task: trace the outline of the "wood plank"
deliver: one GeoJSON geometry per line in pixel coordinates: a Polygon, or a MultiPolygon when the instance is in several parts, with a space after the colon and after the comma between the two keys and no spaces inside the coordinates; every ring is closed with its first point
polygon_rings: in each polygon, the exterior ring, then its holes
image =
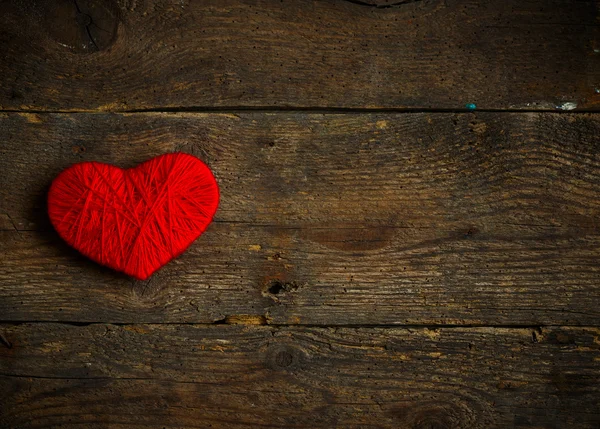
{"type": "Polygon", "coordinates": [[[206,107],[413,108],[437,108],[464,109],[469,102],[486,109],[597,109],[600,105],[600,27],[598,23],[598,1],[532,0],[463,0],[457,1],[429,0],[392,3],[335,0],[304,2],[276,2],[265,0],[217,0],[197,2],[174,0],[122,1],[67,0],[47,1],[28,0],[2,3],[0,73],[4,82],[0,91],[0,109],[35,110],[117,110],[206,107]]]}
{"type": "Polygon", "coordinates": [[[5,229],[0,245],[0,313],[3,320],[106,322],[211,322],[248,315],[260,323],[287,324],[453,324],[598,325],[600,316],[597,305],[600,294],[600,237],[597,221],[600,211],[600,115],[520,113],[342,114],[263,113],[225,114],[4,114],[0,119],[0,132],[5,139],[0,151],[0,211],[5,229]],[[95,265],[62,243],[48,223],[44,200],[50,181],[66,166],[81,160],[98,160],[128,167],[155,155],[174,150],[185,150],[201,156],[212,168],[221,187],[222,200],[215,222],[190,250],[146,282],[139,282],[95,265]]]}
{"type": "Polygon", "coordinates": [[[11,349],[0,346],[0,426],[21,428],[82,427],[140,428],[145,427],[336,427],[427,428],[436,427],[503,428],[596,428],[600,423],[600,329],[555,327],[545,329],[483,328],[404,329],[398,328],[332,328],[181,325],[112,325],[96,324],[85,326],[38,323],[0,326],[0,330],[13,345],[11,349]]]}

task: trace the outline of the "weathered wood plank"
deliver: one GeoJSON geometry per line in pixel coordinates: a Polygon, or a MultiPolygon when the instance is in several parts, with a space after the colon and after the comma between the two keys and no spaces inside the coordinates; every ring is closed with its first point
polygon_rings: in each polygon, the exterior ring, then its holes
{"type": "Polygon", "coordinates": [[[249,314],[259,323],[350,324],[598,324],[600,320],[600,236],[596,220],[600,213],[600,115],[528,114],[278,114],[248,113],[236,115],[157,114],[6,114],[0,117],[0,132],[4,138],[0,160],[0,208],[4,229],[0,246],[0,313],[3,320],[42,320],[122,322],[208,322],[249,314]],[[48,223],[44,204],[46,190],[57,173],[75,161],[95,159],[126,167],[172,149],[194,152],[210,164],[221,187],[222,201],[214,223],[188,252],[146,282],[137,282],[91,263],[61,242],[48,223]]]}
{"type": "Polygon", "coordinates": [[[3,83],[0,93],[0,109],[53,110],[128,110],[135,109],[246,106],[250,107],[429,108],[465,108],[466,103],[475,103],[479,108],[510,109],[599,108],[600,95],[595,92],[600,82],[600,31],[597,1],[534,0],[463,0],[459,1],[429,0],[404,2],[382,9],[355,1],[281,2],[249,0],[219,0],[196,2],[173,0],[126,1],[60,0],[4,2],[0,16],[0,73],[3,83]]]}
{"type": "Polygon", "coordinates": [[[332,328],[175,325],[101,325],[78,326],[38,323],[0,326],[0,331],[14,345],[9,349],[0,345],[0,426],[5,427],[34,428],[59,427],[211,427],[270,427],[509,428],[597,428],[600,422],[600,329],[551,327],[543,330],[495,328],[392,329],[370,328],[332,328]]]}

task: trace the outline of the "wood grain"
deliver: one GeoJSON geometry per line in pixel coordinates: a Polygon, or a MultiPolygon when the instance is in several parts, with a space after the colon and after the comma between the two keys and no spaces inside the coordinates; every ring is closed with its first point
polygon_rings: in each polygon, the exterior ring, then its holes
{"type": "Polygon", "coordinates": [[[596,428],[600,422],[599,404],[600,378],[600,329],[551,327],[547,329],[450,328],[436,329],[331,328],[174,325],[75,325],[38,323],[0,326],[1,333],[14,344],[11,349],[0,346],[0,427],[38,428],[61,427],[117,428],[270,427],[491,428],[596,428]]]}
{"type": "Polygon", "coordinates": [[[600,428],[600,230],[600,114],[563,112],[600,110],[600,33],[598,0],[333,0],[311,1],[225,0],[18,0],[0,5],[0,428],[412,428],[600,428]],[[65,245],[51,228],[46,215],[46,193],[53,177],[74,162],[96,159],[126,168],[171,150],[196,154],[211,166],[221,187],[221,204],[214,222],[190,250],[143,283],[96,265],[65,245]]]}
{"type": "Polygon", "coordinates": [[[0,313],[5,321],[150,322],[213,322],[249,318],[253,323],[338,325],[385,324],[597,325],[600,319],[597,303],[600,296],[600,237],[596,220],[600,213],[600,115],[588,114],[504,113],[327,114],[281,113],[199,114],[153,114],[5,114],[0,117],[0,132],[5,139],[0,151],[0,207],[4,228],[0,244],[0,313]],[[221,187],[222,201],[214,222],[191,249],[146,282],[135,281],[92,263],[62,243],[48,223],[44,200],[51,179],[73,162],[91,159],[128,167],[157,154],[179,149],[197,154],[211,166],[221,187]]]}
{"type": "Polygon", "coordinates": [[[0,109],[20,110],[103,111],[150,109],[226,108],[231,107],[464,109],[469,102],[485,109],[597,109],[600,105],[600,27],[598,23],[598,1],[533,0],[484,0],[360,1],[331,0],[325,1],[212,0],[199,2],[174,0],[77,0],[23,0],[3,3],[0,18],[0,73],[3,83],[0,93],[0,109]]]}

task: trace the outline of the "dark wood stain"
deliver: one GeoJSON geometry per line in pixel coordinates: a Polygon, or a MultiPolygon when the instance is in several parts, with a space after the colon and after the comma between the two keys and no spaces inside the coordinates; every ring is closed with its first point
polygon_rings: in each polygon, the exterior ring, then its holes
{"type": "Polygon", "coordinates": [[[253,0],[12,0],[0,5],[0,398],[0,428],[410,428],[600,428],[600,232],[600,34],[598,1],[364,0],[283,1],[253,0]],[[92,263],[61,241],[47,220],[45,195],[54,176],[76,161],[97,160],[126,168],[172,150],[192,153],[208,163],[218,179],[222,198],[215,221],[189,250],[146,281],[136,281],[92,263]]]}
{"type": "Polygon", "coordinates": [[[303,230],[303,238],[307,240],[313,241],[331,249],[357,253],[359,255],[366,251],[370,251],[384,248],[393,240],[395,233],[395,228],[386,226],[375,226],[355,227],[351,226],[347,228],[342,227],[314,228],[303,230]]]}
{"type": "Polygon", "coordinates": [[[478,1],[465,0],[375,1],[328,0],[315,2],[248,0],[189,1],[185,0],[65,0],[47,1],[21,0],[3,7],[0,74],[3,78],[0,107],[5,109],[113,111],[117,110],[249,107],[465,109],[468,104],[487,109],[553,110],[576,105],[583,109],[599,108],[600,98],[594,87],[600,80],[600,42],[596,1],[532,1],[510,0],[478,1]]]}
{"type": "Polygon", "coordinates": [[[0,374],[2,397],[1,427],[145,427],[210,427],[254,427],[266,424],[280,427],[328,427],[333,421],[339,427],[372,426],[384,428],[470,428],[511,427],[516,420],[521,427],[570,427],[593,428],[600,424],[597,402],[600,386],[600,332],[597,328],[569,327],[544,328],[538,343],[530,342],[530,328],[378,328],[277,327],[238,325],[115,325],[95,324],[80,326],[50,323],[0,325],[0,329],[19,344],[9,357],[5,348],[0,348],[1,362],[12,362],[0,374]],[[565,348],[553,341],[560,334],[576,339],[578,346],[565,348]],[[544,413],[523,414],[535,404],[544,406],[544,413]]]}
{"type": "Polygon", "coordinates": [[[595,114],[501,113],[322,114],[285,113],[246,113],[235,114],[165,113],[111,114],[6,114],[0,118],[0,130],[5,137],[0,177],[5,227],[0,252],[4,268],[0,273],[0,312],[9,320],[39,320],[105,322],[184,322],[207,323],[237,315],[263,316],[272,323],[347,324],[598,324],[600,236],[595,222],[600,210],[598,185],[600,117],[595,114]],[[95,160],[130,166],[158,154],[174,150],[194,150],[187,142],[197,142],[221,185],[222,201],[214,223],[190,250],[147,282],[138,282],[95,265],[62,243],[47,221],[44,196],[53,177],[74,161],[95,160]],[[473,141],[472,124],[488,129],[483,137],[473,141]],[[71,141],[85,142],[86,151],[73,153],[71,141]],[[261,143],[270,139],[278,143],[272,148],[261,143]]]}

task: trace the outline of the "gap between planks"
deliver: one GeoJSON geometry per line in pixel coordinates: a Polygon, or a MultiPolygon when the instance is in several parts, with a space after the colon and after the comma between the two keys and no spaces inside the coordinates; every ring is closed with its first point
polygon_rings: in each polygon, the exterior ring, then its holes
{"type": "Polygon", "coordinates": [[[473,109],[461,108],[375,108],[311,107],[237,106],[212,107],[208,106],[189,106],[185,107],[170,107],[135,109],[112,109],[108,110],[98,109],[54,109],[50,110],[28,109],[0,109],[0,113],[57,114],[99,114],[158,113],[242,113],[246,112],[261,113],[319,113],[324,114],[363,113],[390,113],[401,114],[424,113],[454,113],[458,114],[473,113],[550,113],[579,114],[600,113],[600,108],[579,108],[571,110],[565,109],[558,106],[554,109],[546,108],[533,109],[511,108],[496,109],[490,108],[479,108],[473,109]]]}
{"type": "Polygon", "coordinates": [[[94,325],[131,326],[139,325],[156,326],[216,326],[220,325],[227,326],[237,325],[254,326],[263,326],[271,328],[334,328],[397,329],[423,329],[427,330],[438,329],[476,329],[480,328],[503,329],[527,329],[538,330],[557,328],[598,328],[600,325],[558,324],[300,324],[280,324],[266,322],[262,323],[245,323],[231,320],[243,317],[250,318],[250,317],[257,318],[264,317],[259,315],[232,315],[210,322],[106,322],[102,321],[94,322],[86,322],[58,320],[0,320],[0,326],[5,325],[16,326],[26,324],[55,324],[84,327],[94,325]]]}

